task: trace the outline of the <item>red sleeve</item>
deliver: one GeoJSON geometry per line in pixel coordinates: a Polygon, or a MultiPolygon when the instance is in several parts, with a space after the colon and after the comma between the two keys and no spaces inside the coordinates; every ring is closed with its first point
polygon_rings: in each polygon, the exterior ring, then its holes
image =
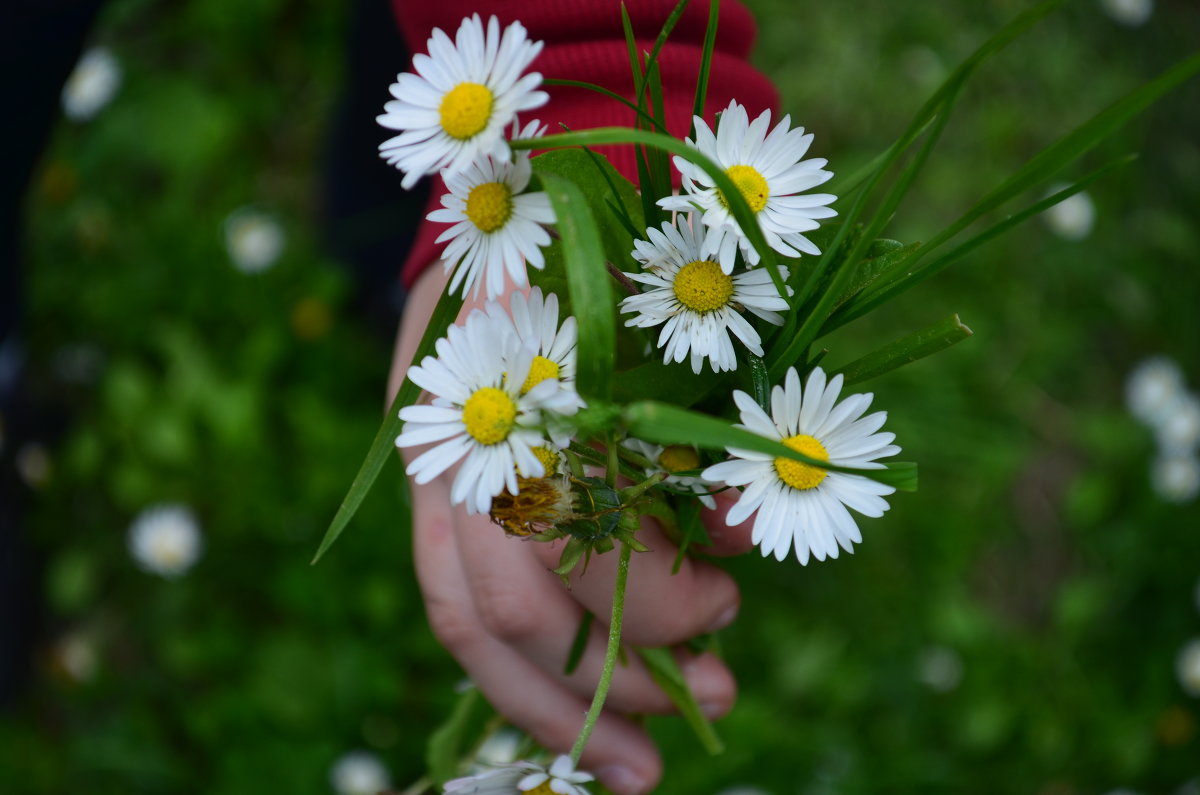
{"type": "MultiPolygon", "coordinates": [[[[546,44],[530,68],[548,78],[587,81],[633,99],[628,53],[620,18],[620,4],[614,0],[525,0],[519,4],[500,0],[437,0],[433,2],[392,1],[399,28],[412,53],[426,52],[431,29],[440,28],[452,35],[464,18],[478,12],[485,19],[494,13],[503,25],[519,20],[527,29],[529,38],[546,44]]],[[[705,112],[708,121],[733,98],[745,106],[751,117],[779,103],[774,85],[747,62],[757,28],[745,6],[728,0],[722,3],[705,112]]],[[[708,4],[690,3],[660,54],[667,130],[682,139],[688,132],[708,13],[708,4]]],[[[634,112],[615,101],[583,89],[546,86],[551,101],[521,121],[539,118],[554,133],[562,123],[575,130],[614,125],[633,126],[634,112]]],[[[676,0],[640,0],[627,4],[634,30],[643,51],[649,50],[676,0]]],[[[407,286],[438,256],[434,240],[442,228],[424,222],[401,274],[407,286]]],[[[635,162],[631,146],[598,147],[624,175],[636,181],[635,162]]],[[[438,207],[445,187],[436,179],[428,210],[438,207]]]]}

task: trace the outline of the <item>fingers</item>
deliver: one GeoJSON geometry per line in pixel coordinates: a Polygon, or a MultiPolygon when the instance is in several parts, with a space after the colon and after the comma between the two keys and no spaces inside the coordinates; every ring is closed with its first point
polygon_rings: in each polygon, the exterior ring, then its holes
{"type": "MultiPolygon", "coordinates": [[[[637,537],[650,548],[648,552],[636,553],[631,559],[622,636],[631,644],[647,646],[673,645],[728,625],[736,616],[740,597],[734,580],[715,566],[685,558],[676,574],[671,574],[677,551],[654,522],[645,520],[637,537]]],[[[582,566],[577,567],[571,578],[572,596],[598,617],[611,615],[612,591],[617,554],[593,555],[585,573],[582,566]]],[[[544,566],[555,566],[564,541],[551,544],[538,544],[537,553],[544,566]]]]}
{"type": "MultiPolygon", "coordinates": [[[[461,595],[470,599],[484,629],[580,696],[590,699],[600,678],[608,635],[602,624],[593,624],[579,665],[571,675],[564,674],[565,663],[584,611],[564,589],[558,577],[539,561],[532,549],[539,543],[508,537],[485,517],[454,514],[454,528],[459,558],[469,592],[461,595]]],[[[627,665],[616,670],[606,705],[621,712],[660,713],[673,711],[673,706],[635,656],[627,665]]],[[[720,702],[726,693],[705,691],[696,697],[720,702]]],[[[712,682],[722,684],[710,675],[712,682]]]]}
{"type": "MultiPolygon", "coordinates": [[[[433,632],[460,662],[496,709],[550,750],[565,752],[570,748],[582,726],[588,704],[486,631],[465,595],[468,591],[454,538],[453,521],[445,487],[439,483],[421,490],[415,509],[414,548],[418,576],[433,632]]],[[[649,737],[631,722],[608,711],[600,716],[580,764],[595,773],[606,786],[622,795],[638,795],[649,790],[661,777],[661,761],[649,737]]]]}
{"type": "Polygon", "coordinates": [[[714,495],[716,509],[701,511],[701,517],[711,543],[699,548],[706,554],[718,556],[730,556],[743,554],[753,549],[754,545],[751,539],[753,523],[748,521],[731,527],[726,524],[726,516],[738,499],[740,493],[735,489],[728,489],[714,495]]]}

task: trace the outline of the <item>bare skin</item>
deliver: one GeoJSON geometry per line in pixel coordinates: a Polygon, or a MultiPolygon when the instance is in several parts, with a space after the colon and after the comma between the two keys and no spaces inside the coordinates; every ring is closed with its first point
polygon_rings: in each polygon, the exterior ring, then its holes
{"type": "MultiPolygon", "coordinates": [[[[578,734],[602,667],[616,566],[616,553],[594,557],[585,575],[576,573],[568,590],[552,571],[562,547],[508,537],[485,516],[470,515],[460,506],[450,506],[450,488],[456,467],[426,485],[412,484],[415,565],[431,628],[499,712],[550,750],[566,753],[578,734]],[[584,610],[597,616],[582,661],[570,676],[562,669],[584,610]]],[[[635,555],[631,563],[623,630],[623,640],[635,645],[667,647],[732,623],[741,598],[733,579],[712,565],[688,559],[675,576],[670,574],[677,550],[655,525],[648,521],[638,536],[651,550],[635,555]]],[[[635,795],[652,790],[661,776],[662,762],[649,736],[625,715],[671,712],[671,704],[636,658],[616,671],[606,705],[579,765],[619,795],[635,795]]],[[[389,395],[395,395],[448,278],[437,265],[426,270],[413,287],[399,332],[389,382],[389,395]]],[[[730,671],[712,654],[695,656],[679,651],[686,678],[705,712],[715,719],[733,706],[737,687],[730,671]]],[[[723,518],[733,499],[718,499],[718,509],[704,515],[714,545],[705,551],[723,556],[750,550],[750,526],[726,527],[723,518]]],[[[407,462],[425,448],[403,450],[407,462]]],[[[468,301],[459,320],[476,305],[468,301]]]]}

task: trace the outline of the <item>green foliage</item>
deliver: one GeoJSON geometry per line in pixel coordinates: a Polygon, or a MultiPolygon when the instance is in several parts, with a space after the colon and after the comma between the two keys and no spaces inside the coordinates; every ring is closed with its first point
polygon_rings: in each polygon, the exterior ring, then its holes
{"type": "MultiPolygon", "coordinates": [[[[59,442],[41,438],[50,466],[25,516],[24,533],[45,564],[43,628],[31,688],[0,720],[0,791],[7,793],[329,793],[329,764],[350,747],[379,752],[401,789],[426,769],[424,738],[452,712],[460,672],[427,630],[412,570],[399,467],[392,467],[360,505],[354,528],[319,567],[307,564],[379,424],[391,340],[369,335],[352,317],[347,276],[323,257],[313,233],[320,153],[343,62],[341,4],[214,1],[185,5],[113,0],[97,33],[126,67],[121,94],[91,123],[58,127],[27,203],[30,380],[41,405],[67,405],[73,418],[59,442]],[[187,502],[203,525],[206,553],[188,576],[169,582],[135,569],[124,546],[128,523],[151,501],[187,502]],[[231,267],[221,245],[221,220],[246,203],[277,213],[289,242],[276,268],[250,277],[231,267]],[[64,642],[82,637],[96,653],[94,673],[80,677],[64,667],[64,642]]],[[[1122,378],[1146,354],[1169,352],[1200,387],[1194,258],[1200,247],[1200,98],[1195,78],[1061,173],[1068,185],[1047,198],[1038,185],[1011,197],[1018,212],[992,211],[918,265],[940,277],[850,325],[837,305],[816,336],[835,364],[871,356],[880,343],[961,311],[977,338],[871,381],[906,458],[922,461],[922,488],[868,525],[856,554],[802,568],[746,556],[722,562],[742,587],[742,618],[722,635],[723,656],[740,681],[738,706],[717,725],[729,748],[721,757],[699,758],[695,736],[677,718],[648,721],[665,757],[667,795],[750,785],[772,792],[1176,792],[1196,771],[1200,710],[1172,673],[1177,650],[1200,631],[1194,598],[1200,552],[1198,505],[1164,505],[1148,486],[1152,439],[1122,409],[1122,378]],[[1098,223],[1082,242],[1054,238],[1039,216],[1054,200],[1085,188],[1095,202],[1098,223]],[[927,684],[932,649],[962,665],[953,686],[927,684]],[[1141,156],[1131,168],[1107,169],[1132,151],[1141,156]]],[[[929,240],[1063,135],[1194,50],[1200,22],[1184,4],[1159,4],[1145,28],[1117,26],[1092,3],[1072,3],[1050,16],[976,72],[883,234],[910,245],[929,240]]],[[[1023,4],[906,4],[869,0],[798,11],[792,0],[753,0],[760,27],[759,65],[779,83],[783,109],[816,134],[812,156],[828,157],[844,202],[887,162],[880,158],[951,69],[1023,4]]],[[[674,403],[691,369],[652,360],[615,378],[612,399],[629,403],[635,382],[674,403]]],[[[871,240],[838,305],[849,308],[890,256],[871,240]]],[[[851,244],[872,218],[867,204],[857,222],[832,225],[851,244]]],[[[538,167],[607,196],[610,186],[550,169],[548,156],[538,167]]],[[[911,132],[913,144],[941,117],[939,99],[911,132]]],[[[685,401],[724,384],[691,379],[685,401]]],[[[592,213],[604,239],[615,216],[592,213]]]]}

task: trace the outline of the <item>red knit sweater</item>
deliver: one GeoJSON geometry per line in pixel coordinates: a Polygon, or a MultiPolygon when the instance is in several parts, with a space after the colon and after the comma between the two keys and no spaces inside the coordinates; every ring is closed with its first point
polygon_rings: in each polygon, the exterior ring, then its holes
{"type": "MultiPolygon", "coordinates": [[[[548,78],[578,80],[597,84],[633,100],[633,90],[627,47],[622,29],[619,3],[614,0],[524,0],[518,3],[499,0],[434,0],[430,2],[392,0],[397,22],[412,53],[427,52],[426,42],[433,28],[440,28],[453,36],[463,18],[477,12],[485,19],[494,13],[503,25],[519,20],[527,29],[530,40],[542,40],[546,45],[530,68],[548,78]]],[[[742,4],[728,0],[721,4],[718,33],[710,76],[705,116],[711,123],[713,114],[735,99],[746,107],[751,117],[778,104],[778,94],[766,77],[749,65],[747,58],[756,32],[753,19],[742,4]]],[[[668,131],[682,139],[688,132],[708,13],[708,3],[690,3],[659,56],[668,131]]],[[[537,118],[549,125],[548,133],[558,132],[560,122],[575,130],[614,125],[633,126],[634,112],[617,102],[581,88],[547,87],[550,102],[521,121],[537,118]]],[[[676,0],[632,0],[626,3],[641,50],[649,51],[676,0]]],[[[401,274],[405,284],[410,286],[422,270],[437,258],[438,248],[433,241],[445,227],[425,222],[422,226],[401,274]]],[[[598,147],[625,176],[635,178],[635,162],[632,147],[598,147]]],[[[428,209],[439,206],[444,187],[437,179],[428,209]]]]}

